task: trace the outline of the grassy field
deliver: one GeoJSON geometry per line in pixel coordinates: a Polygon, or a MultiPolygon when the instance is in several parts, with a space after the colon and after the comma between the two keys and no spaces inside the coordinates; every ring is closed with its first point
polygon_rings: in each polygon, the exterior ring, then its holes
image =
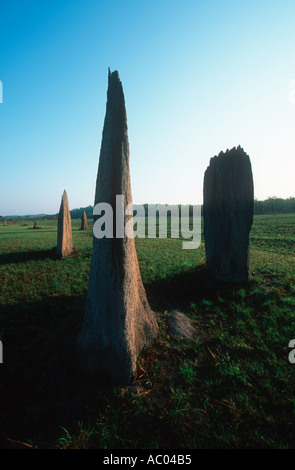
{"type": "Polygon", "coordinates": [[[295,214],[255,216],[251,237],[251,279],[248,285],[233,286],[215,282],[205,270],[204,243],[196,250],[183,250],[180,239],[137,239],[136,245],[142,277],[152,309],[156,312],[160,328],[160,334],[153,346],[140,354],[138,361],[138,378],[131,387],[114,387],[101,378],[90,379],[77,368],[76,341],[83,317],[92,247],[92,230],[85,232],[79,231],[80,221],[73,221],[73,238],[76,251],[71,257],[60,261],[55,256],[57,221],[38,222],[41,230],[32,230],[19,222],[0,227],[0,338],[3,344],[3,362],[0,366],[0,448],[99,448],[103,449],[128,448],[170,449],[209,448],[295,448],[295,426],[295,365],[288,361],[289,341],[295,337],[295,214]],[[192,319],[198,331],[198,341],[187,343],[168,334],[167,317],[172,310],[178,310],[192,319]]]}

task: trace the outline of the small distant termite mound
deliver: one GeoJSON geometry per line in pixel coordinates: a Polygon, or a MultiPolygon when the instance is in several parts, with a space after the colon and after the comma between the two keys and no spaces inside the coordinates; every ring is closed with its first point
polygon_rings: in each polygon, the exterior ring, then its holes
{"type": "Polygon", "coordinates": [[[63,257],[67,256],[73,252],[72,232],[71,223],[71,219],[67,194],[65,190],[64,191],[62,197],[58,219],[58,224],[57,245],[56,252],[58,256],[63,257]]]}
{"type": "Polygon", "coordinates": [[[84,230],[88,230],[88,225],[87,216],[85,210],[83,210],[83,212],[81,220],[81,228],[79,229],[84,230]]]}

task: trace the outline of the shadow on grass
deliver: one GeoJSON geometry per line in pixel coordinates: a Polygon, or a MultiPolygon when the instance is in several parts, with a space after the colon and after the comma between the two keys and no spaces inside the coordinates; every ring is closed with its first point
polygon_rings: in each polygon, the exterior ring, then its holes
{"type": "MultiPolygon", "coordinates": [[[[35,438],[39,443],[56,439],[57,427],[75,423],[80,419],[87,419],[90,408],[96,411],[105,407],[106,393],[112,389],[112,384],[103,376],[91,378],[80,370],[77,364],[76,347],[77,339],[83,320],[86,296],[54,296],[45,298],[41,301],[14,305],[0,305],[0,336],[3,346],[3,364],[0,364],[0,417],[1,425],[0,448],[9,447],[9,438],[27,441],[35,438]]],[[[208,272],[201,266],[178,275],[146,286],[147,295],[152,308],[159,312],[178,308],[184,311],[190,307],[190,303],[205,295],[216,296],[221,284],[216,282],[208,272]]],[[[49,252],[38,251],[35,257],[50,256],[49,252]]]]}
{"type": "Polygon", "coordinates": [[[21,252],[17,252],[5,253],[0,255],[0,265],[9,264],[26,263],[24,262],[31,261],[47,259],[58,259],[56,252],[56,247],[50,249],[44,250],[37,250],[21,252]]]}
{"type": "MultiPolygon", "coordinates": [[[[1,236],[4,235],[20,235],[27,234],[26,230],[33,230],[33,227],[25,227],[23,231],[22,230],[16,231],[1,231],[1,236]]],[[[47,230],[40,227],[38,227],[37,232],[40,233],[38,229],[42,229],[42,234],[47,233],[52,233],[54,234],[58,231],[54,229],[51,229],[47,230]]],[[[34,233],[33,231],[32,233],[34,233]]]]}
{"type": "MultiPolygon", "coordinates": [[[[52,247],[54,248],[43,250],[36,250],[21,252],[14,252],[0,255],[0,265],[11,264],[24,263],[28,261],[32,261],[43,260],[47,259],[58,260],[62,258],[56,252],[56,247],[52,247]]],[[[73,252],[67,257],[72,257],[78,254],[80,250],[74,248],[73,252]]]]}
{"type": "Polygon", "coordinates": [[[79,420],[79,412],[83,413],[87,407],[92,405],[100,390],[100,384],[87,376],[77,367],[76,345],[78,334],[82,325],[85,303],[85,296],[77,297],[49,297],[40,302],[22,303],[12,306],[0,305],[0,336],[3,346],[3,362],[0,366],[0,413],[1,429],[0,444],[1,448],[9,447],[9,438],[25,440],[38,436],[38,440],[42,442],[52,437],[51,433],[58,426],[66,425],[74,418],[79,420]]]}
{"type": "Polygon", "coordinates": [[[198,302],[204,298],[209,298],[214,299],[222,292],[223,294],[227,293],[232,294],[233,290],[240,288],[242,284],[220,282],[216,280],[212,274],[206,269],[205,265],[200,265],[173,276],[150,283],[145,286],[148,298],[151,306],[153,310],[158,311],[173,310],[178,309],[184,311],[190,310],[191,302],[198,302]]]}

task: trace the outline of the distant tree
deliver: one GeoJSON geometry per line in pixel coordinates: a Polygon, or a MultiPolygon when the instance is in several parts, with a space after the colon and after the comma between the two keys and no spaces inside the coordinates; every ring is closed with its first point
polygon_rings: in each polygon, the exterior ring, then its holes
{"type": "Polygon", "coordinates": [[[261,201],[254,199],[254,214],[267,214],[282,213],[286,213],[295,212],[295,197],[290,197],[287,199],[279,198],[275,196],[266,198],[268,199],[261,201]]]}

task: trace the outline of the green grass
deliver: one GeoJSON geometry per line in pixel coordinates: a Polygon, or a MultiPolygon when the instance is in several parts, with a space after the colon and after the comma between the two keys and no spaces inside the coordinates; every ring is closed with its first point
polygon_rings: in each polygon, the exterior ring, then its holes
{"type": "Polygon", "coordinates": [[[98,377],[90,379],[77,368],[75,352],[76,340],[83,318],[92,248],[92,231],[80,232],[80,221],[73,221],[73,237],[76,253],[62,261],[54,256],[56,241],[56,221],[39,222],[41,230],[32,230],[18,223],[0,227],[0,338],[3,344],[3,362],[0,366],[0,393],[1,447],[27,448],[155,448],[293,448],[295,433],[294,365],[288,362],[289,342],[295,335],[295,214],[271,216],[255,216],[251,237],[251,277],[248,285],[233,286],[215,282],[206,272],[204,243],[196,250],[183,250],[179,239],[137,239],[136,245],[142,277],[152,309],[156,312],[160,328],[160,334],[153,346],[141,352],[138,361],[137,381],[131,387],[115,387],[98,377]],[[197,341],[186,343],[169,335],[166,321],[170,311],[177,309],[191,318],[199,333],[197,341]]]}

